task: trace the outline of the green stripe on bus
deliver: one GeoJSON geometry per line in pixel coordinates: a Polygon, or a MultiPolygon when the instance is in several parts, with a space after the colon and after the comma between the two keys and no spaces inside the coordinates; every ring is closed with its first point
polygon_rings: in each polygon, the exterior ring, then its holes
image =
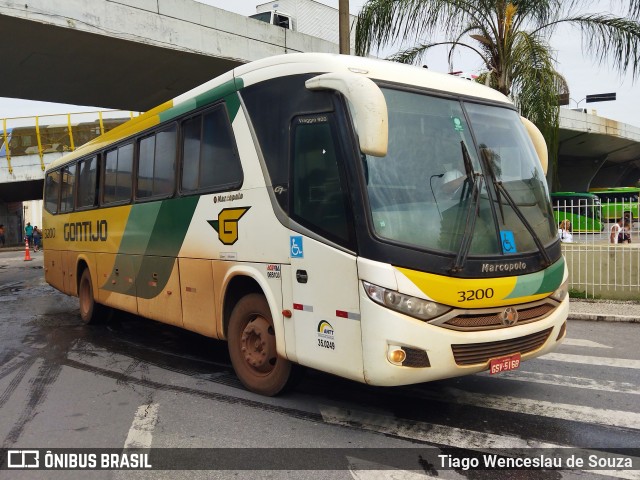
{"type": "Polygon", "coordinates": [[[546,269],[542,271],[517,277],[516,284],[513,290],[506,298],[516,298],[553,292],[561,285],[564,272],[564,259],[562,258],[546,269]]]}
{"type": "Polygon", "coordinates": [[[161,256],[176,257],[181,248],[194,213],[200,196],[195,195],[171,200],[166,200],[162,202],[150,235],[146,249],[144,255],[156,255],[161,256]]]}
{"type": "Polygon", "coordinates": [[[191,196],[172,200],[163,201],[160,208],[143,257],[136,272],[137,284],[137,296],[141,298],[150,299],[161,293],[168,281],[176,258],[182,246],[199,200],[200,196],[191,196]],[[157,283],[152,286],[149,282],[157,279],[157,283]]]}
{"type": "Polygon", "coordinates": [[[234,119],[239,107],[239,99],[237,93],[237,89],[242,87],[244,83],[241,79],[231,80],[202,93],[193,98],[189,99],[178,105],[159,113],[160,122],[164,122],[173,119],[190,111],[215,102],[225,97],[231,121],[234,119]]]}
{"type": "Polygon", "coordinates": [[[544,271],[544,279],[539,289],[536,293],[544,293],[553,292],[559,288],[562,283],[562,280],[564,276],[564,270],[565,262],[563,256],[561,259],[551,266],[544,271]]]}
{"type": "Polygon", "coordinates": [[[126,255],[130,256],[133,263],[133,276],[136,280],[135,291],[130,285],[104,285],[105,289],[146,299],[153,298],[163,290],[170,276],[176,258],[182,246],[199,200],[199,195],[175,199],[134,205],[131,210],[123,236],[118,256],[126,255]]]}

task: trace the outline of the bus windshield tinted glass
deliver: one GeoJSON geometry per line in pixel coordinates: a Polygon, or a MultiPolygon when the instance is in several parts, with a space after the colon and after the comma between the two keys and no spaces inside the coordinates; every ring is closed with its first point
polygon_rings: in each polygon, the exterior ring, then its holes
{"type": "Polygon", "coordinates": [[[556,240],[556,233],[544,175],[535,152],[517,113],[508,109],[383,88],[389,113],[389,144],[387,156],[382,158],[367,156],[365,172],[373,226],[377,237],[423,249],[458,253],[463,239],[470,209],[474,210],[475,224],[471,235],[469,255],[511,254],[538,250],[530,231],[534,229],[541,242],[546,245],[556,240]],[[502,194],[497,194],[490,174],[480,165],[479,154],[486,157],[496,181],[501,182],[511,199],[530,225],[528,230],[502,194]],[[473,198],[474,182],[480,186],[479,195],[473,198]],[[473,181],[482,174],[485,178],[484,182],[473,181]],[[475,145],[472,131],[477,141],[475,145]]]}

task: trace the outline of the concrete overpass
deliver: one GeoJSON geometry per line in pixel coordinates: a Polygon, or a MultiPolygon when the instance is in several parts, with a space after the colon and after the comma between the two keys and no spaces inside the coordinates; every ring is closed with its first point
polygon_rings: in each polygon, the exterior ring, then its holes
{"type": "MultiPolygon", "coordinates": [[[[268,56],[300,51],[337,52],[336,44],[267,24],[190,0],[29,0],[20,3],[13,0],[0,0],[0,30],[12,46],[3,50],[2,75],[0,79],[0,96],[141,111],[147,110],[240,64],[268,56]]],[[[590,186],[613,186],[631,184],[640,178],[640,129],[595,116],[563,109],[561,119],[559,176],[562,190],[584,191],[590,186]]],[[[13,179],[15,186],[3,185],[0,198],[10,201],[31,192],[41,193],[42,173],[39,162],[24,180],[13,179]]]]}
{"type": "Polygon", "coordinates": [[[269,56],[293,52],[338,52],[338,46],[324,40],[288,30],[190,0],[36,0],[0,0],[0,30],[8,48],[3,49],[0,96],[138,111],[145,111],[241,64],[269,56]]]}
{"type": "Polygon", "coordinates": [[[561,110],[559,160],[559,177],[561,189],[565,191],[585,191],[591,187],[633,186],[640,178],[640,128],[594,115],[563,108],[561,110]]]}

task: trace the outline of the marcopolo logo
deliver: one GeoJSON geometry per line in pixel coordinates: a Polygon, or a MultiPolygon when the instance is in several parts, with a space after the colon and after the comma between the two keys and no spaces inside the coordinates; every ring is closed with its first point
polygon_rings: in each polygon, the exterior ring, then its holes
{"type": "Polygon", "coordinates": [[[225,245],[233,245],[238,239],[238,225],[240,218],[252,207],[241,207],[237,208],[226,208],[220,211],[217,220],[209,220],[208,223],[217,231],[219,240],[225,245]]]}
{"type": "Polygon", "coordinates": [[[527,264],[521,260],[516,262],[492,263],[482,263],[481,273],[509,272],[518,272],[527,269],[527,264]]]}

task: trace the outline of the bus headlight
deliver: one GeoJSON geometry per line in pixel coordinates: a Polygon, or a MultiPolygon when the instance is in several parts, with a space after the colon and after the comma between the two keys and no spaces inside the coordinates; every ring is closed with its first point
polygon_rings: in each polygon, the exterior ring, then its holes
{"type": "Polygon", "coordinates": [[[558,301],[562,301],[567,296],[568,292],[568,278],[559,288],[550,295],[551,298],[558,301]]]}
{"type": "Polygon", "coordinates": [[[442,315],[452,309],[450,307],[431,301],[421,299],[411,296],[402,294],[396,291],[391,290],[363,281],[364,289],[370,299],[386,307],[422,320],[430,320],[442,315]]]}

